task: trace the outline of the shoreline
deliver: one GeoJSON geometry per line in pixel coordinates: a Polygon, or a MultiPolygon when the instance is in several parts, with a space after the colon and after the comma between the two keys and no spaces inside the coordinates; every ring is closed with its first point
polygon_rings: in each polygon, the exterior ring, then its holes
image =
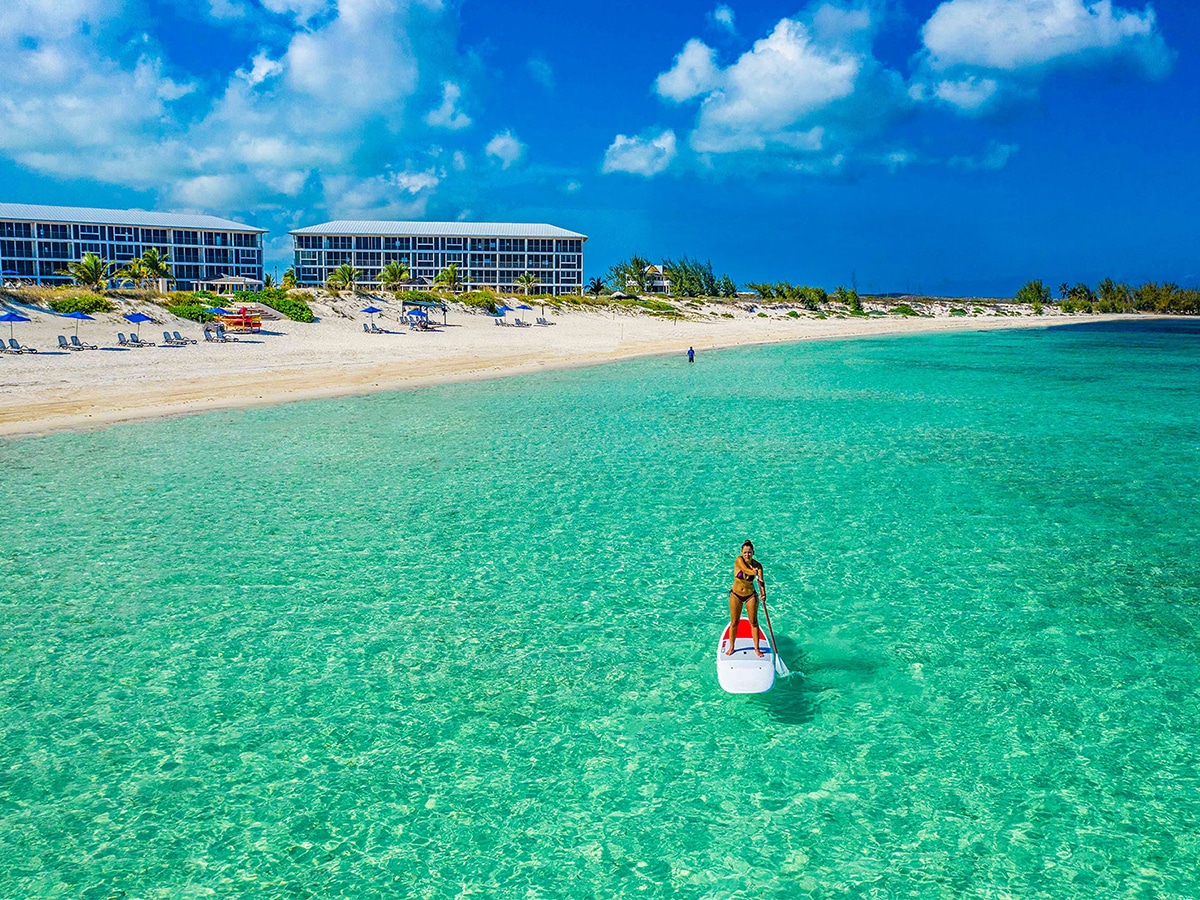
{"type": "MultiPolygon", "coordinates": [[[[750,314],[715,320],[679,320],[589,312],[563,312],[554,319],[556,327],[494,328],[491,318],[451,312],[451,327],[436,333],[411,332],[377,336],[362,334],[360,321],[337,312],[310,326],[283,320],[266,324],[264,335],[244,335],[239,343],[153,349],[8,356],[0,361],[0,439],[99,430],[117,425],[222,411],[393,391],[417,390],[439,384],[489,380],[544,371],[595,366],[642,357],[682,354],[692,345],[700,353],[745,346],[934,333],[1041,328],[1092,322],[1147,319],[1146,314],[871,318],[758,317],[750,314]]],[[[64,325],[58,317],[50,316],[18,337],[23,344],[53,346],[64,325]]],[[[165,327],[198,338],[197,323],[172,319],[146,330],[145,340],[165,327]]],[[[82,339],[101,343],[95,328],[82,339]]],[[[399,327],[381,315],[384,327],[399,327]]]]}

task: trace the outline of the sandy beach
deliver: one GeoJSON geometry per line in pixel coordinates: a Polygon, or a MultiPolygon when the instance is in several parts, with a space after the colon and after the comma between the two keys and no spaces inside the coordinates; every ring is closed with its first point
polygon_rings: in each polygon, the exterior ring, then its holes
{"type": "Polygon", "coordinates": [[[885,316],[819,318],[809,312],[789,317],[787,308],[722,305],[693,310],[690,318],[675,319],[622,311],[545,311],[551,326],[497,327],[490,316],[452,305],[447,326],[435,331],[413,331],[399,321],[398,303],[374,320],[393,334],[364,334],[367,317],[354,311],[364,303],[346,298],[334,304],[313,304],[319,320],[309,325],[284,319],[264,322],[262,334],[242,335],[236,343],[205,343],[198,323],[176,318],[149,304],[135,305],[161,322],[142,325],[141,338],[161,346],[128,350],[117,346],[116,333],[132,330],[120,315],[135,308],[130,304],[81,325],[80,339],[101,349],[75,352],[58,349],[58,334],[73,335],[75,322],[25,306],[18,309],[33,321],[18,325],[15,334],[22,345],[38,348],[38,354],[0,355],[0,436],[34,435],[66,430],[88,430],[136,420],[387,390],[413,389],[446,382],[500,377],[545,369],[590,365],[654,354],[682,353],[694,346],[702,363],[704,351],[741,345],[933,332],[1039,327],[1120,317],[998,314],[988,306],[978,315],[917,317],[885,316]],[[163,330],[178,331],[200,342],[181,348],[160,345],[163,330]]]}

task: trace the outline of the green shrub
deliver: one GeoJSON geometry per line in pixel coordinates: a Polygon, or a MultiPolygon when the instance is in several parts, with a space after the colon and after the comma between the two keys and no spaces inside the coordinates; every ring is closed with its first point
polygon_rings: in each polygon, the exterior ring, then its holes
{"type": "Polygon", "coordinates": [[[965,309],[956,307],[950,309],[949,315],[953,317],[964,316],[968,315],[965,309]]]}
{"type": "Polygon", "coordinates": [[[310,324],[316,320],[314,314],[306,302],[298,297],[286,296],[273,300],[269,305],[276,310],[291,320],[310,324]]]}
{"type": "Polygon", "coordinates": [[[210,307],[208,303],[175,303],[166,306],[167,311],[176,316],[198,322],[213,322],[214,316],[205,311],[210,307]]]}
{"type": "Polygon", "coordinates": [[[787,314],[788,317],[794,319],[798,319],[801,315],[795,310],[789,310],[787,314]]]}
{"type": "Polygon", "coordinates": [[[90,314],[98,312],[112,312],[115,306],[104,297],[96,294],[83,294],[69,297],[54,297],[48,301],[49,307],[55,312],[61,314],[76,312],[81,312],[85,314],[90,314]]]}
{"type": "Polygon", "coordinates": [[[892,308],[891,312],[896,315],[912,317],[920,315],[910,304],[898,304],[892,308]]]}
{"type": "Polygon", "coordinates": [[[1034,301],[1030,304],[1032,310],[1034,314],[1040,316],[1044,314],[1044,304],[1040,301],[1034,301]]]}
{"type": "Polygon", "coordinates": [[[767,318],[769,318],[767,314],[763,312],[758,312],[756,317],[767,318]]]}

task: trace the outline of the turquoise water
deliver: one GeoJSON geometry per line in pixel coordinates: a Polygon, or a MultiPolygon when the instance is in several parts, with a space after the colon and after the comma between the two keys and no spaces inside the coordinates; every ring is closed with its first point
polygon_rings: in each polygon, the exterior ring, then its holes
{"type": "Polygon", "coordinates": [[[815,343],[701,354],[694,366],[669,358],[422,391],[219,414],[0,444],[0,897],[161,898],[200,897],[1143,898],[1200,896],[1200,698],[1200,555],[1200,329],[1193,322],[815,343]],[[767,569],[773,623],[783,658],[802,673],[758,698],[724,695],[713,662],[735,552],[749,535],[767,569]]]}

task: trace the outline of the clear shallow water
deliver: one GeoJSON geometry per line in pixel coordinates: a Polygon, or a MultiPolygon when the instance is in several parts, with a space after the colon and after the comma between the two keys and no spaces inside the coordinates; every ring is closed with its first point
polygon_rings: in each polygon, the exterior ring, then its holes
{"type": "Polygon", "coordinates": [[[1198,744],[1200,465],[1200,327],[1175,323],[808,344],[703,354],[696,365],[661,359],[413,393],[303,404],[0,444],[0,897],[1089,897],[1200,897],[1200,750],[1198,744]],[[752,535],[767,569],[782,656],[804,674],[755,699],[722,694],[712,664],[734,553],[752,535]]]}

